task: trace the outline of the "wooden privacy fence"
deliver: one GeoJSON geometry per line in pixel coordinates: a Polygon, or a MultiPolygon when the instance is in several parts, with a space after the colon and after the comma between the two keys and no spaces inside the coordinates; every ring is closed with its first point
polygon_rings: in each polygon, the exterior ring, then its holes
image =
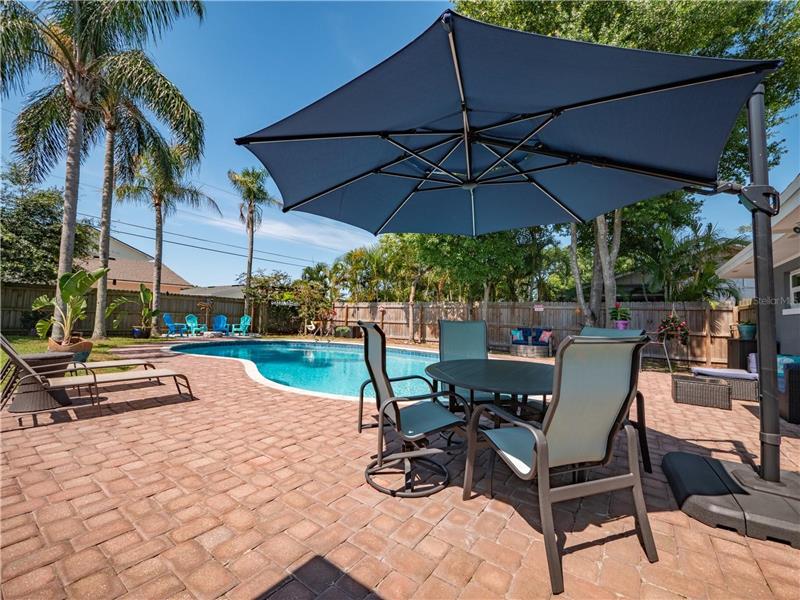
{"type": "MultiPolygon", "coordinates": [[[[36,319],[32,316],[31,305],[36,298],[42,295],[52,296],[54,289],[47,285],[3,284],[0,290],[0,329],[5,334],[29,334],[36,319]]],[[[182,322],[187,314],[196,314],[202,324],[206,315],[197,304],[201,302],[213,302],[209,321],[217,314],[225,314],[231,322],[237,322],[244,313],[244,300],[168,293],[162,292],[159,309],[165,313],[170,313],[176,322],[182,322]]],[[[120,297],[127,297],[131,302],[122,305],[107,323],[109,335],[128,335],[132,327],[140,324],[140,308],[137,291],[108,290],[109,304],[120,297]],[[112,329],[113,319],[119,319],[119,327],[112,329]]],[[[254,329],[264,332],[265,326],[270,333],[295,333],[298,327],[295,308],[287,306],[272,306],[268,312],[264,306],[258,306],[254,316],[254,329]]],[[[74,330],[90,335],[93,329],[97,293],[93,290],[87,296],[88,305],[87,318],[78,322],[74,330]]]]}
{"type": "MultiPolygon", "coordinates": [[[[582,327],[581,314],[575,302],[548,302],[540,303],[524,302],[466,303],[387,303],[344,303],[336,305],[334,321],[335,326],[350,326],[361,320],[375,322],[381,325],[388,338],[422,342],[438,342],[438,319],[466,320],[471,319],[485,319],[487,324],[490,347],[504,349],[510,345],[510,330],[517,327],[547,327],[553,329],[556,344],[569,335],[576,335],[582,327]]],[[[645,329],[654,340],[660,322],[674,310],[678,317],[687,321],[691,333],[688,346],[683,346],[676,341],[670,341],[667,346],[671,358],[711,364],[727,363],[727,339],[731,337],[731,326],[736,323],[735,306],[731,303],[721,303],[714,306],[701,302],[657,303],[639,302],[624,304],[631,309],[630,329],[645,329]]],[[[650,345],[645,350],[645,356],[664,359],[664,351],[659,345],[650,345]]]]}

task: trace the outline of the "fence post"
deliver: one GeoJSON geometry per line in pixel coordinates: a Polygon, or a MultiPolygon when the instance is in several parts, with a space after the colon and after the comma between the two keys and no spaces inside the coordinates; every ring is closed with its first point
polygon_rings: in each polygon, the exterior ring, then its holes
{"type": "Polygon", "coordinates": [[[349,327],[349,304],[345,304],[344,317],[344,325],[345,327],[349,327]]]}
{"type": "Polygon", "coordinates": [[[704,341],[705,365],[711,365],[711,310],[710,306],[706,306],[704,312],[704,341]]]}
{"type": "Polygon", "coordinates": [[[407,333],[407,339],[410,343],[414,343],[414,303],[408,301],[407,333]]]}
{"type": "Polygon", "coordinates": [[[426,331],[424,317],[424,308],[425,310],[424,304],[420,304],[419,317],[419,321],[420,333],[419,337],[420,339],[420,343],[424,343],[426,336],[426,331]]]}

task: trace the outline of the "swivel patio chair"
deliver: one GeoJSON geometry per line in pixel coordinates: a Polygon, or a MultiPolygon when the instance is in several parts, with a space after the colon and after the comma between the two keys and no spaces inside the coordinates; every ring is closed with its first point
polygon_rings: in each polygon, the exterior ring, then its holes
{"type": "Polygon", "coordinates": [[[239,324],[230,324],[230,333],[236,335],[246,335],[251,324],[251,317],[248,315],[243,315],[240,319],[239,324]]]}
{"type": "MultiPolygon", "coordinates": [[[[389,378],[386,368],[386,348],[385,335],[377,324],[358,321],[364,335],[365,362],[375,394],[378,413],[378,451],[375,459],[370,462],[365,471],[366,481],[374,488],[383,493],[399,497],[419,497],[428,496],[445,488],[449,481],[449,474],[445,466],[431,459],[434,455],[444,453],[444,449],[429,447],[428,437],[448,430],[465,427],[465,420],[454,414],[439,402],[439,398],[451,396],[450,392],[436,392],[431,382],[420,376],[389,378]],[[391,383],[413,379],[423,380],[429,387],[430,393],[405,397],[396,396],[391,383]],[[400,489],[393,489],[378,483],[377,478],[397,471],[398,467],[402,469],[404,484],[400,489]],[[392,427],[401,443],[400,451],[389,451],[384,427],[392,427]],[[430,473],[427,477],[420,476],[421,469],[430,473]],[[423,489],[415,489],[419,482],[423,489]]],[[[461,396],[455,396],[457,402],[461,402],[467,419],[470,415],[470,407],[461,396]]],[[[361,415],[363,408],[363,393],[359,411],[359,432],[362,428],[361,415]]]]}
{"type": "Polygon", "coordinates": [[[176,323],[170,313],[165,313],[161,316],[163,316],[164,323],[168,330],[168,335],[174,335],[176,334],[182,337],[186,333],[187,329],[187,325],[184,323],[176,323]]]}
{"type": "Polygon", "coordinates": [[[229,332],[229,326],[227,323],[227,316],[225,315],[219,314],[214,316],[212,324],[212,331],[222,333],[227,336],[229,332]]]}
{"type": "Polygon", "coordinates": [[[646,555],[650,562],[656,562],[658,557],[647,514],[640,477],[636,432],[626,417],[636,394],[640,353],[648,338],[644,336],[637,338],[567,337],[557,350],[552,402],[541,424],[526,422],[493,405],[482,405],[475,410],[468,428],[468,448],[463,497],[467,501],[471,496],[477,447],[488,445],[491,450],[489,473],[489,494],[492,495],[492,471],[497,454],[516,476],[524,480],[537,480],[540,518],[552,590],[556,594],[564,591],[562,567],[555,534],[552,504],[616,490],[631,489],[635,508],[635,519],[646,555]],[[551,475],[581,471],[610,463],[615,437],[622,427],[625,431],[628,457],[626,473],[551,488],[551,475]],[[512,426],[479,430],[480,417],[487,413],[493,414],[512,426]]]}
{"type": "Polygon", "coordinates": [[[196,335],[204,332],[208,330],[206,324],[200,324],[197,316],[193,314],[186,314],[185,321],[189,334],[196,335]]]}
{"type": "MultiPolygon", "coordinates": [[[[645,400],[643,394],[637,390],[636,395],[636,410],[637,420],[630,423],[637,429],[642,457],[643,467],[647,473],[652,473],[652,466],[647,437],[645,400]]],[[[579,335],[582,337],[597,337],[615,339],[622,339],[639,338],[646,335],[646,331],[641,329],[631,330],[620,330],[613,328],[604,328],[584,326],[579,335]]]]}

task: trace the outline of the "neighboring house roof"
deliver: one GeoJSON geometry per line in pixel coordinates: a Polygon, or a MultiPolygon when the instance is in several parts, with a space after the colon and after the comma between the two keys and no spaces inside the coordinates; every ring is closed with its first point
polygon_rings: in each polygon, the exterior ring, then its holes
{"type": "MultiPolygon", "coordinates": [[[[109,280],[115,280],[119,283],[140,283],[151,284],[153,279],[153,260],[138,260],[118,258],[109,260],[109,280]]],[[[190,287],[192,284],[177,274],[165,265],[162,265],[162,285],[171,285],[185,287],[190,287]]],[[[99,258],[92,258],[81,261],[81,266],[89,271],[102,267],[99,258]]]]}
{"type": "Polygon", "coordinates": [[[243,299],[243,285],[229,285],[227,286],[210,286],[190,287],[179,292],[180,294],[202,296],[226,298],[243,299]]]}
{"type": "MultiPolygon", "coordinates": [[[[779,266],[800,256],[800,234],[794,232],[794,228],[800,226],[800,175],[799,173],[781,194],[781,208],[779,214],[772,218],[772,245],[774,266],[779,266]]],[[[720,277],[732,279],[741,278],[750,278],[754,276],[753,257],[753,246],[751,243],[719,267],[716,272],[720,277]]]]}

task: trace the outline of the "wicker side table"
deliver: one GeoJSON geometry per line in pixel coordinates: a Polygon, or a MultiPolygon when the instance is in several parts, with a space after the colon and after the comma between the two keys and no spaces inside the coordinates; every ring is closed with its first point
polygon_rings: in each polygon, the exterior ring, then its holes
{"type": "Polygon", "coordinates": [[[686,404],[731,410],[732,406],[731,397],[731,388],[727,380],[708,377],[697,377],[681,375],[673,375],[672,380],[672,394],[674,402],[686,404]]]}

